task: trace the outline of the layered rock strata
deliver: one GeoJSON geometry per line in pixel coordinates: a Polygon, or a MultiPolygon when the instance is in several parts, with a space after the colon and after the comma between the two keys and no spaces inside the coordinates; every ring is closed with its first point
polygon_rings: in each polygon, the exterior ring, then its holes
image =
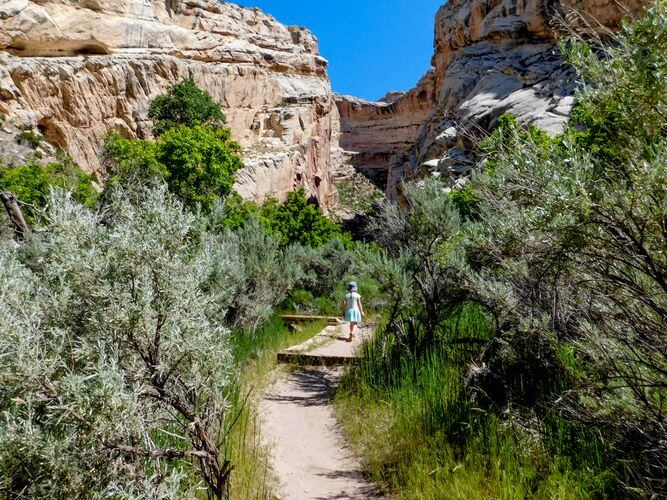
{"type": "MultiPolygon", "coordinates": [[[[210,0],[6,0],[0,4],[0,113],[11,127],[36,127],[52,144],[66,151],[87,171],[103,174],[101,159],[101,137],[111,129],[120,129],[130,137],[149,138],[152,124],[147,118],[149,101],[186,77],[191,77],[221,103],[234,138],[244,146],[245,168],[239,172],[236,189],[247,199],[261,200],[268,196],[284,197],[290,190],[303,186],[326,208],[337,201],[330,168],[333,128],[337,124],[337,111],[333,103],[327,72],[327,61],[319,55],[315,38],[305,28],[287,27],[258,10],[210,0]]],[[[3,127],[6,135],[15,129],[3,127]]]]}
{"type": "Polygon", "coordinates": [[[512,113],[523,124],[532,123],[554,134],[559,132],[568,120],[574,101],[573,96],[577,83],[572,70],[564,65],[557,43],[558,34],[566,23],[614,28],[623,17],[638,13],[645,2],[638,0],[577,0],[573,2],[554,0],[449,0],[437,13],[435,23],[435,52],[427,79],[433,90],[425,93],[429,100],[421,103],[420,114],[415,114],[412,106],[404,101],[424,87],[424,80],[415,89],[388,106],[376,105],[377,114],[383,113],[381,122],[369,111],[368,106],[352,106],[337,99],[341,115],[342,128],[341,145],[354,149],[359,155],[376,154],[376,150],[387,150],[384,138],[378,140],[369,132],[379,123],[410,123],[410,134],[406,133],[403,141],[393,142],[388,162],[374,168],[384,168],[388,172],[387,191],[393,197],[400,195],[400,180],[421,175],[446,175],[455,180],[471,169],[469,152],[478,137],[493,128],[498,118],[504,113],[512,113]],[[357,140],[360,135],[367,138],[362,144],[357,140]],[[418,126],[414,124],[425,115],[418,126]]]}
{"type": "Polygon", "coordinates": [[[397,161],[396,157],[402,156],[414,143],[420,128],[429,115],[430,107],[435,98],[433,74],[427,74],[416,88],[407,93],[391,93],[379,101],[371,102],[350,96],[334,95],[340,116],[340,146],[348,155],[352,164],[367,175],[379,186],[386,187],[389,171],[388,166],[397,161]]]}

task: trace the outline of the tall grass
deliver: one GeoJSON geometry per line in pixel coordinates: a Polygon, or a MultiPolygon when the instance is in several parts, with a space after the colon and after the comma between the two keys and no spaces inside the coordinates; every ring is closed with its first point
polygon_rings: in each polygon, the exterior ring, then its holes
{"type": "Polygon", "coordinates": [[[234,392],[230,395],[231,407],[229,413],[227,446],[225,450],[226,456],[234,465],[235,469],[232,475],[230,497],[236,500],[273,498],[275,484],[270,467],[268,451],[261,441],[257,408],[262,391],[271,379],[270,374],[276,367],[276,353],[283,348],[298,344],[312,337],[326,326],[324,322],[315,322],[307,324],[296,330],[291,329],[286,326],[279,315],[274,315],[269,321],[254,333],[240,331],[234,334],[234,356],[237,369],[237,381],[234,392]]]}
{"type": "Polygon", "coordinates": [[[473,348],[464,351],[452,340],[464,338],[490,339],[492,332],[490,322],[479,309],[469,306],[440,330],[440,344],[419,357],[408,354],[392,334],[381,334],[365,346],[365,356],[361,363],[346,376],[336,398],[337,410],[350,442],[362,458],[366,472],[388,492],[400,498],[420,499],[463,498],[586,498],[603,495],[609,490],[612,476],[602,455],[589,436],[576,435],[580,443],[572,443],[574,431],[556,415],[544,420],[509,407],[504,410],[479,408],[472,404],[464,383],[467,363],[475,353],[473,348]]]}

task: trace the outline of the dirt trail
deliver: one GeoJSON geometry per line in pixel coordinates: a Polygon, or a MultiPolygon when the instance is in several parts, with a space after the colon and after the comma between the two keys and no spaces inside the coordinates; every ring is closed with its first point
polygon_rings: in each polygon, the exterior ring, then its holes
{"type": "MultiPolygon", "coordinates": [[[[262,421],[262,432],[265,442],[271,447],[273,468],[281,483],[279,494],[282,499],[306,500],[355,499],[379,498],[373,486],[362,477],[359,464],[345,444],[344,439],[331,407],[330,396],[339,382],[343,371],[341,367],[323,368],[301,368],[279,379],[267,392],[260,406],[260,413],[262,421]]],[[[332,352],[340,353],[342,340],[335,339],[331,346],[332,352]]],[[[353,349],[360,344],[356,340],[352,345],[348,343],[346,349],[353,349]]],[[[318,350],[327,349],[321,346],[318,350]]]]}

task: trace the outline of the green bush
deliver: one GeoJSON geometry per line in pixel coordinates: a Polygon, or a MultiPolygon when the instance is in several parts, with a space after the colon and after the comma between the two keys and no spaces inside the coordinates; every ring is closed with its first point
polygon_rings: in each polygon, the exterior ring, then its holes
{"type": "MultiPolygon", "coordinates": [[[[466,289],[460,284],[465,268],[465,257],[463,249],[466,241],[462,218],[450,194],[444,192],[444,185],[437,181],[429,181],[422,185],[406,184],[405,191],[408,208],[404,209],[396,204],[386,202],[381,204],[369,227],[374,234],[376,242],[385,249],[388,255],[393,261],[391,277],[398,282],[383,284],[396,292],[401,292],[396,298],[401,302],[401,306],[412,311],[411,321],[416,321],[420,326],[410,330],[410,345],[422,353],[435,344],[438,327],[453,315],[467,297],[466,289]]],[[[377,261],[373,263],[384,265],[387,261],[377,261]]]]}
{"type": "Polygon", "coordinates": [[[341,226],[322,214],[316,205],[309,203],[303,188],[289,194],[285,202],[279,203],[275,200],[269,200],[262,207],[260,214],[260,220],[268,229],[279,237],[283,246],[298,244],[315,248],[325,244],[334,238],[338,238],[347,244],[351,244],[351,236],[342,232],[341,226]]]}
{"type": "Polygon", "coordinates": [[[156,137],[162,135],[170,129],[180,126],[193,127],[197,125],[208,125],[214,128],[224,123],[225,117],[221,110],[221,105],[213,100],[209,93],[198,88],[193,79],[185,78],[182,82],[170,88],[167,94],[156,97],[150,104],[148,115],[154,122],[153,132],[156,137]]]}
{"type": "Polygon", "coordinates": [[[377,279],[372,275],[366,262],[373,251],[363,244],[348,245],[335,237],[323,246],[316,248],[306,247],[295,245],[289,248],[293,254],[294,263],[301,269],[300,275],[288,297],[281,306],[283,310],[324,315],[341,315],[341,302],[347,291],[347,284],[351,281],[356,281],[363,299],[365,312],[372,314],[385,306],[388,297],[380,286],[377,279]]]}
{"type": "Polygon", "coordinates": [[[653,145],[662,143],[666,135],[665,118],[667,111],[667,86],[664,81],[667,70],[667,7],[663,1],[655,1],[647,8],[644,16],[632,23],[625,23],[621,32],[612,43],[593,43],[580,40],[562,44],[561,48],[566,58],[578,71],[586,85],[579,95],[578,103],[573,112],[573,120],[585,129],[578,139],[580,144],[601,161],[606,169],[619,169],[621,174],[625,161],[650,157],[653,145]]]}
{"type": "Polygon", "coordinates": [[[40,144],[42,140],[42,136],[30,130],[23,130],[17,135],[16,140],[17,143],[31,147],[32,149],[36,149],[40,144]]]}
{"type": "Polygon", "coordinates": [[[254,218],[259,218],[260,207],[256,203],[252,202],[244,201],[238,193],[234,192],[224,200],[224,209],[223,226],[232,230],[235,230],[240,228],[254,218]]]}
{"type": "Polygon", "coordinates": [[[313,295],[309,290],[297,289],[289,292],[288,297],[282,304],[282,308],[287,311],[293,311],[298,313],[311,311],[315,297],[313,295]]]}
{"type": "Polygon", "coordinates": [[[243,166],[239,155],[240,147],[237,143],[231,140],[231,133],[228,129],[197,125],[190,128],[182,125],[165,131],[155,142],[124,139],[118,132],[108,135],[105,142],[105,154],[111,160],[109,186],[116,184],[121,186],[155,184],[164,181],[172,192],[191,208],[200,205],[204,210],[209,211],[217,199],[223,199],[231,195],[236,171],[243,166]]]}
{"type": "Polygon", "coordinates": [[[168,174],[166,166],[157,160],[157,147],[155,142],[129,139],[123,137],[119,131],[112,131],[104,139],[104,155],[107,160],[107,187],[119,186],[126,187],[155,184],[163,181],[168,174]]]}
{"type": "MultiPolygon", "coordinates": [[[[208,93],[198,88],[192,79],[186,79],[170,89],[167,95],[157,96],[150,105],[149,116],[155,123],[154,133],[157,137],[156,141],[149,141],[126,139],[118,132],[111,132],[105,139],[104,152],[107,159],[108,185],[133,186],[155,185],[165,181],[172,192],[191,208],[198,205],[209,212],[217,199],[225,199],[231,194],[236,171],[242,167],[239,144],[231,140],[231,130],[221,127],[224,120],[219,104],[214,101],[208,93]]],[[[234,198],[230,203],[230,207],[235,213],[230,213],[230,223],[236,227],[249,209],[234,198]]]]}
{"type": "Polygon", "coordinates": [[[71,161],[64,159],[63,161],[52,163],[47,166],[43,166],[37,163],[31,163],[20,166],[8,168],[0,167],[0,189],[8,191],[15,195],[21,204],[24,215],[28,223],[32,224],[45,208],[50,190],[55,187],[63,189],[71,193],[73,199],[89,207],[93,207],[98,197],[98,193],[93,186],[91,176],[83,172],[71,161]]]}

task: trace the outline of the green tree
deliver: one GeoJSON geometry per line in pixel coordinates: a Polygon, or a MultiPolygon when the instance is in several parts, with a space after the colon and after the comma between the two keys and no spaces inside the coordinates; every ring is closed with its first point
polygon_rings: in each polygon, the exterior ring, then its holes
{"type": "Polygon", "coordinates": [[[109,160],[109,185],[136,186],[166,182],[170,190],[192,209],[199,204],[206,212],[211,209],[216,199],[224,199],[231,195],[236,171],[243,166],[239,154],[240,146],[231,139],[231,130],[223,128],[213,128],[206,125],[196,125],[192,127],[181,125],[167,131],[154,142],[141,140],[125,139],[117,131],[108,135],[105,144],[105,152],[109,160]]]}
{"type": "Polygon", "coordinates": [[[161,135],[172,128],[182,125],[189,127],[204,124],[215,127],[224,123],[225,117],[221,110],[221,105],[212,99],[209,93],[198,88],[193,79],[185,78],[184,80],[170,88],[167,94],[156,97],[150,104],[148,115],[154,122],[153,132],[156,137],[161,135]]]}
{"type": "Polygon", "coordinates": [[[134,186],[164,180],[167,174],[167,167],[158,161],[157,156],[156,142],[128,139],[124,137],[119,131],[112,131],[105,137],[104,146],[104,154],[107,159],[107,186],[134,186]]]}
{"type": "Polygon", "coordinates": [[[279,235],[283,246],[295,243],[312,247],[320,247],[333,238],[338,238],[348,243],[352,242],[350,236],[343,233],[341,227],[333,221],[322,214],[318,208],[307,200],[305,190],[302,188],[289,194],[285,202],[281,204],[274,200],[268,200],[262,208],[260,218],[264,225],[275,234],[279,235]]]}
{"type": "Polygon", "coordinates": [[[191,207],[199,204],[206,209],[210,209],[216,198],[224,199],[231,194],[237,170],[242,167],[242,161],[238,153],[241,147],[231,139],[231,130],[222,128],[213,128],[203,125],[188,127],[183,125],[166,131],[156,142],[156,160],[165,167],[166,173],[165,178],[170,190],[191,207]]]}
{"type": "Polygon", "coordinates": [[[61,188],[70,193],[75,200],[89,207],[93,207],[99,194],[92,185],[92,177],[82,171],[70,159],[64,158],[62,160],[45,166],[35,162],[19,166],[7,168],[0,167],[0,189],[10,192],[18,199],[21,204],[26,221],[30,224],[35,222],[35,220],[44,209],[51,188],[56,187],[61,188]]]}

